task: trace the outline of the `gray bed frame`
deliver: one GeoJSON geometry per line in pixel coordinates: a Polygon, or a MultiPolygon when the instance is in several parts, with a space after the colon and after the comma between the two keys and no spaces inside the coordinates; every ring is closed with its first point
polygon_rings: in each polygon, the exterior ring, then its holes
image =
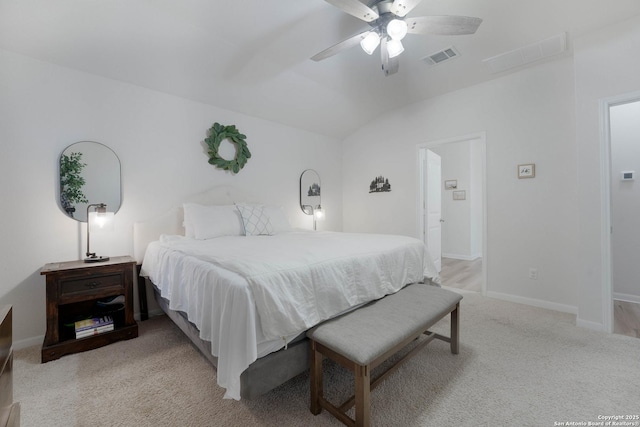
{"type": "MultiPolygon", "coordinates": [[[[284,383],[295,376],[309,369],[309,343],[304,333],[288,344],[287,349],[279,350],[256,360],[241,374],[241,398],[253,399],[284,383]]],[[[134,255],[138,264],[142,264],[147,246],[150,242],[157,240],[161,234],[184,235],[182,204],[157,217],[134,224],[134,255]]],[[[185,334],[213,366],[217,368],[217,358],[211,354],[211,343],[200,339],[198,330],[187,318],[186,313],[170,310],[168,301],[161,296],[157,288],[153,285],[154,297],[160,307],[167,315],[185,334]]],[[[185,198],[183,202],[199,203],[205,205],[227,205],[256,199],[248,197],[246,193],[229,186],[219,186],[207,191],[185,198]]],[[[139,288],[146,288],[144,277],[139,277],[139,288]]],[[[146,297],[146,292],[139,292],[141,301],[146,297]]]]}
{"type": "MultiPolygon", "coordinates": [[[[284,383],[290,379],[309,369],[309,342],[304,333],[291,342],[286,349],[282,349],[258,359],[249,366],[241,375],[241,399],[254,399],[284,383]]],[[[211,354],[211,343],[200,338],[198,328],[188,320],[185,313],[169,309],[169,301],[162,297],[157,288],[153,286],[155,300],[168,317],[179,327],[195,346],[213,366],[217,368],[217,358],[211,354]]]]}

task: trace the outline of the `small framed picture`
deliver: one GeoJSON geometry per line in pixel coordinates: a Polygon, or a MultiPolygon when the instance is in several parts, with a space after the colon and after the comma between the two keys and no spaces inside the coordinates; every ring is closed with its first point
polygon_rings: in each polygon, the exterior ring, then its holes
{"type": "Polygon", "coordinates": [[[535,164],[522,164],[518,165],[518,178],[522,179],[523,178],[534,178],[535,176],[535,164]]]}
{"type": "Polygon", "coordinates": [[[445,180],[444,182],[444,186],[445,190],[452,190],[457,188],[457,180],[445,180]]]}
{"type": "Polygon", "coordinates": [[[465,200],[466,198],[466,192],[463,190],[459,190],[457,191],[453,191],[453,200],[465,200]]]}

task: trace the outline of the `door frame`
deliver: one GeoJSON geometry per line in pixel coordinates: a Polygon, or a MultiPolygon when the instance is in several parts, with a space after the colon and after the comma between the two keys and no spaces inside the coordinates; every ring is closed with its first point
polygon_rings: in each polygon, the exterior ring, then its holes
{"type": "Polygon", "coordinates": [[[640,102],[640,91],[639,91],[599,100],[600,130],[600,146],[601,154],[600,159],[601,181],[601,237],[602,247],[601,251],[602,261],[602,298],[603,330],[609,333],[613,333],[614,323],[613,296],[612,239],[611,192],[611,140],[610,117],[610,108],[619,105],[635,102],[640,102]]]}
{"type": "Polygon", "coordinates": [[[487,242],[488,238],[487,199],[487,165],[486,142],[486,131],[475,132],[475,133],[442,139],[421,143],[416,146],[416,156],[418,176],[417,213],[417,222],[418,238],[424,241],[424,231],[425,199],[424,172],[422,158],[422,151],[431,148],[451,143],[462,142],[472,140],[480,140],[482,156],[482,188],[483,192],[482,205],[482,258],[482,279],[481,294],[486,297],[487,291],[488,266],[489,255],[487,242]]]}

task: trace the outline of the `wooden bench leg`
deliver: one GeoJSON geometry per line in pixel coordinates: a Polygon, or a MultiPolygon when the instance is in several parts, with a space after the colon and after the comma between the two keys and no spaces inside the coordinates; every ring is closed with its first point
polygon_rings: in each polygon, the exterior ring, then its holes
{"type": "Polygon", "coordinates": [[[315,341],[311,340],[310,363],[311,368],[310,371],[310,399],[311,397],[310,408],[312,414],[317,415],[321,413],[322,409],[320,403],[320,399],[323,395],[323,376],[322,365],[323,355],[317,351],[315,341]]]}
{"type": "Polygon", "coordinates": [[[355,379],[355,423],[356,427],[368,427],[370,424],[370,370],[369,366],[356,366],[355,379]]]}
{"type": "Polygon", "coordinates": [[[450,344],[451,352],[454,354],[459,354],[459,317],[460,305],[461,304],[457,303],[455,309],[451,313],[451,319],[450,344]]]}

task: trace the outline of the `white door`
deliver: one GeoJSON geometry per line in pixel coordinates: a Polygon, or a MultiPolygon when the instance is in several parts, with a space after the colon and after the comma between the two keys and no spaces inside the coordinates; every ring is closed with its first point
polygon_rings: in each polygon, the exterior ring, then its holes
{"type": "Polygon", "coordinates": [[[432,151],[427,149],[424,168],[425,172],[425,181],[424,186],[426,193],[424,198],[425,202],[424,210],[425,214],[424,218],[425,242],[438,272],[440,272],[442,263],[441,261],[442,221],[442,211],[441,206],[442,202],[441,193],[442,189],[441,182],[441,157],[432,151]]]}

